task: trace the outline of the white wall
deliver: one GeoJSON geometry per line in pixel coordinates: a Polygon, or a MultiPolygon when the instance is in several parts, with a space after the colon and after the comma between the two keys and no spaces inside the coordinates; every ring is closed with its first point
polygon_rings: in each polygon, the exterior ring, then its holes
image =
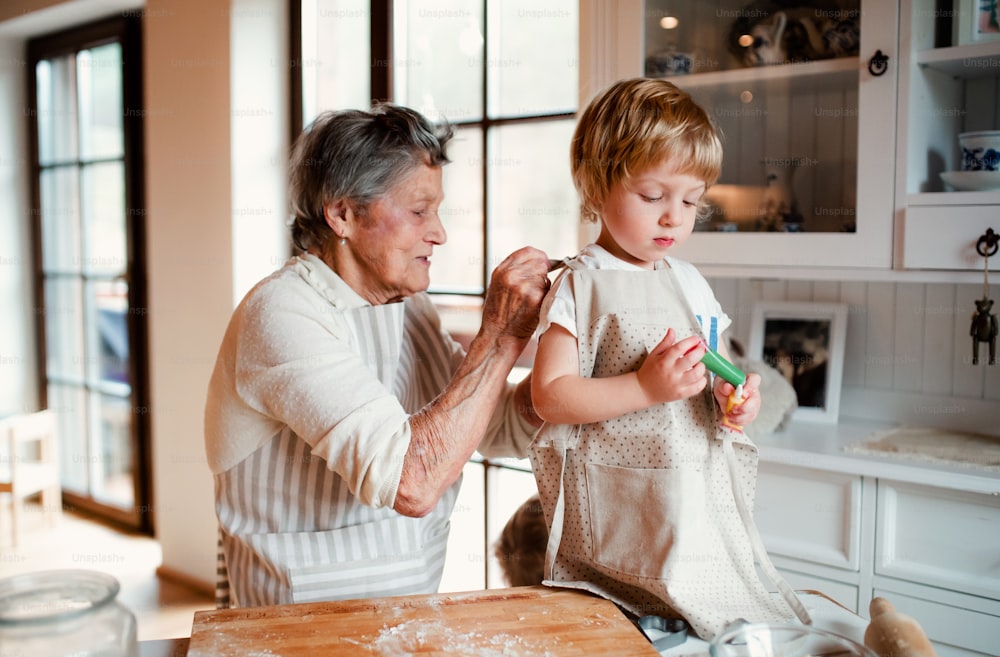
{"type": "Polygon", "coordinates": [[[33,306],[32,270],[28,213],[27,161],[28,157],[24,127],[26,120],[24,112],[25,101],[23,41],[17,37],[0,34],[0,100],[0,131],[5,137],[0,143],[0,310],[0,342],[0,415],[37,410],[37,388],[33,314],[25,311],[33,306]]]}
{"type": "Polygon", "coordinates": [[[163,571],[205,582],[214,581],[216,528],[211,477],[204,460],[203,415],[206,387],[220,341],[234,305],[253,281],[276,268],[288,252],[283,234],[286,134],[287,68],[276,63],[286,57],[284,3],[277,0],[204,1],[200,0],[151,0],[146,4],[145,36],[147,192],[147,218],[150,314],[150,357],[156,534],[163,547],[163,571]],[[232,38],[231,26],[247,33],[232,38]]]}
{"type": "Polygon", "coordinates": [[[231,133],[233,264],[233,301],[235,305],[256,282],[283,264],[290,252],[286,216],[286,165],[288,153],[289,97],[288,74],[291,69],[286,65],[288,49],[288,19],[285,2],[273,0],[233,0],[231,15],[231,133]]]}
{"type": "Polygon", "coordinates": [[[212,368],[218,342],[232,308],[233,267],[231,209],[229,54],[229,12],[209,9],[199,0],[152,0],[146,4],[144,26],[147,210],[147,263],[149,310],[149,351],[154,509],[157,535],[163,549],[163,570],[202,581],[214,570],[212,483],[204,458],[202,413],[206,384],[212,368]]]}
{"type": "Polygon", "coordinates": [[[847,304],[848,314],[840,417],[890,421],[917,426],[928,426],[1000,435],[1000,365],[988,365],[986,344],[979,344],[980,364],[972,365],[972,346],[969,330],[975,299],[982,297],[982,285],[946,283],[808,281],[717,279],[710,281],[722,305],[734,322],[729,334],[748,344],[751,330],[753,305],[757,301],[837,302],[847,304]]]}

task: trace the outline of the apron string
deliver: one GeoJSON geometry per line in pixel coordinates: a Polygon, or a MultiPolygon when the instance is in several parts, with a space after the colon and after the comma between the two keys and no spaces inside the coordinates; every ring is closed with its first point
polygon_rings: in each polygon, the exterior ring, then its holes
{"type": "Polygon", "coordinates": [[[777,588],[786,602],[802,623],[807,624],[812,624],[811,616],[796,594],[781,575],[775,569],[768,556],[765,547],[749,511],[746,506],[744,497],[738,481],[738,473],[736,467],[736,459],[731,432],[726,430],[723,440],[723,448],[730,474],[733,495],[737,509],[748,535],[754,555],[758,563],[768,578],[777,588]]]}

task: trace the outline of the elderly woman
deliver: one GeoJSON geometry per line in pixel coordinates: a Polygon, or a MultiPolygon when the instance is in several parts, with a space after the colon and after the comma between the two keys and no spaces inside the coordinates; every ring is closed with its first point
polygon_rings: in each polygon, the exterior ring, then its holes
{"type": "Polygon", "coordinates": [[[291,160],[292,239],[301,253],[254,287],[235,311],[222,342],[206,400],[206,449],[216,488],[216,508],[233,604],[243,606],[435,592],[441,579],[451,514],[464,466],[475,450],[486,456],[522,456],[539,422],[530,405],[530,376],[515,387],[506,378],[537,325],[539,305],[548,284],[546,254],[528,247],[513,253],[494,270],[485,299],[482,324],[467,353],[443,331],[427,290],[432,252],[447,239],[438,212],[443,197],[442,174],[451,128],[433,125],[413,110],[386,104],[372,110],[323,113],[298,139],[291,160]]]}

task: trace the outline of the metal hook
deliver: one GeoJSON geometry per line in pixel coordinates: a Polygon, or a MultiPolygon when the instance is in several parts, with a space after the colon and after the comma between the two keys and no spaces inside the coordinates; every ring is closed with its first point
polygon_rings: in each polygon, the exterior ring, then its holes
{"type": "Polygon", "coordinates": [[[976,249],[977,253],[985,258],[989,258],[996,254],[1000,248],[1000,234],[997,234],[992,228],[988,228],[986,232],[978,238],[976,245],[976,249]]]}

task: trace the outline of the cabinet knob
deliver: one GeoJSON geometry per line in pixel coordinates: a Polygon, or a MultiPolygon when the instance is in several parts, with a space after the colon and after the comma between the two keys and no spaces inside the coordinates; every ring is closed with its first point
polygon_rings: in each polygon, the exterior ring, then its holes
{"type": "Polygon", "coordinates": [[[883,54],[881,50],[877,50],[875,54],[869,59],[868,68],[869,72],[874,76],[881,76],[887,71],[889,58],[887,55],[883,54]]]}
{"type": "Polygon", "coordinates": [[[976,245],[976,251],[986,259],[996,254],[1000,248],[1000,234],[997,234],[992,228],[988,228],[986,232],[978,238],[976,245]]]}

